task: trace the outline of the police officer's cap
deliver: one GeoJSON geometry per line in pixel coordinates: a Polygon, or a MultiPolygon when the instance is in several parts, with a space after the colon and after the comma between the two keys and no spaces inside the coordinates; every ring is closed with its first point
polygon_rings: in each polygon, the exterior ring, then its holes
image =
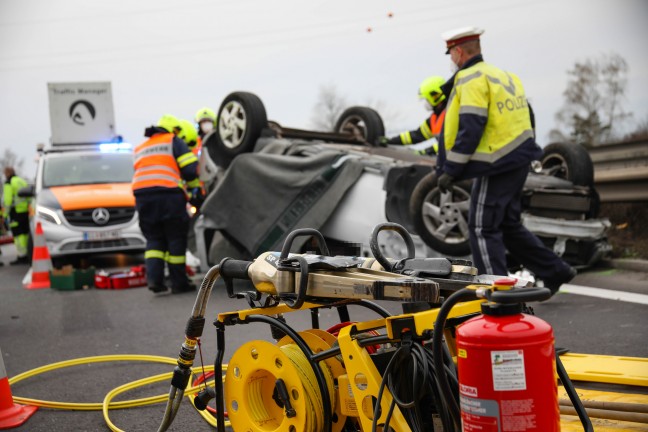
{"type": "Polygon", "coordinates": [[[484,33],[484,30],[476,27],[464,27],[445,32],[441,35],[446,42],[447,48],[446,54],[449,54],[451,48],[455,46],[459,45],[472,40],[479,40],[480,35],[484,33]]]}

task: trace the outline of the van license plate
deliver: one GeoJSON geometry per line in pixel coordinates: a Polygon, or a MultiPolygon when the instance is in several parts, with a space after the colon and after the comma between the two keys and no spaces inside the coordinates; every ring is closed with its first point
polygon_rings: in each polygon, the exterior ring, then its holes
{"type": "Polygon", "coordinates": [[[118,239],[122,237],[122,232],[119,230],[112,230],[110,231],[100,231],[84,232],[84,240],[105,240],[118,239]]]}

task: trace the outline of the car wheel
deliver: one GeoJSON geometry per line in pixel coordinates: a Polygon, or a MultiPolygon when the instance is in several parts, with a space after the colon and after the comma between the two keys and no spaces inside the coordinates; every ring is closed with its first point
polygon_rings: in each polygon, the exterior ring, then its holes
{"type": "Polygon", "coordinates": [[[237,155],[253,151],[255,144],[261,133],[262,129],[267,126],[267,117],[265,108],[260,98],[252,93],[244,92],[235,92],[228,95],[222,103],[219,109],[216,129],[206,137],[204,145],[208,148],[210,155],[218,166],[226,168],[237,155]]]}
{"type": "Polygon", "coordinates": [[[335,125],[335,132],[349,134],[353,135],[355,139],[373,145],[377,142],[378,138],[385,135],[385,129],[382,119],[377,111],[367,107],[355,106],[347,109],[342,113],[335,125]]]}
{"type": "Polygon", "coordinates": [[[430,173],[421,179],[413,191],[410,201],[410,213],[415,231],[429,247],[440,253],[452,256],[464,256],[470,254],[468,219],[470,203],[470,182],[462,182],[454,184],[451,192],[441,193],[437,186],[437,173],[430,173]]]}
{"type": "Polygon", "coordinates": [[[542,163],[542,169],[544,173],[560,178],[571,181],[574,185],[581,186],[593,186],[593,165],[590,155],[584,147],[578,144],[553,143],[544,148],[542,163]]]}

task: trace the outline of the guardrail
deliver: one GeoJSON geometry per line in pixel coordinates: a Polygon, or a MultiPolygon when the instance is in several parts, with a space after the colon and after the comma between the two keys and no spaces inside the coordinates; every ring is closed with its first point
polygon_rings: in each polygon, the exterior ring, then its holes
{"type": "Polygon", "coordinates": [[[594,165],[594,182],[602,202],[643,201],[648,201],[648,139],[639,140],[608,144],[588,150],[594,165]]]}

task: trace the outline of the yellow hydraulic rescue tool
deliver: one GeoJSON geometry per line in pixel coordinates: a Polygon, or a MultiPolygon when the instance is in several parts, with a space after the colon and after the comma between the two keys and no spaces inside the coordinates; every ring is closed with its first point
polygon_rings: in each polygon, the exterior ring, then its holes
{"type": "MultiPolygon", "coordinates": [[[[217,429],[224,432],[226,414],[235,431],[337,432],[350,431],[406,431],[459,432],[465,419],[475,420],[476,389],[460,388],[455,364],[467,354],[457,343],[457,329],[467,321],[478,317],[486,305],[497,314],[531,312],[523,302],[547,299],[551,292],[542,288],[531,288],[526,281],[503,281],[498,277],[478,274],[469,261],[445,259],[415,259],[412,239],[404,228],[395,224],[382,224],[374,230],[370,244],[375,259],[343,256],[331,257],[321,233],[309,229],[297,230],[289,235],[281,252],[266,252],[252,262],[225,259],[205,276],[194,306],[173,378],[165,416],[158,430],[167,431],[178,410],[191,373],[198,339],[202,336],[206,304],[216,279],[222,276],[229,296],[246,300],[251,309],[220,313],[214,323],[217,333],[216,370],[222,366],[225,350],[225,329],[230,326],[260,323],[269,325],[275,343],[256,339],[242,344],[230,358],[224,381],[216,379],[213,387],[206,387],[195,399],[195,406],[203,409],[212,398],[216,399],[217,429]],[[402,236],[408,246],[408,257],[398,261],[385,259],[378,246],[378,232],[391,229],[402,236]],[[289,254],[294,238],[307,235],[318,240],[319,254],[289,254]],[[313,327],[299,332],[287,324],[284,314],[308,310],[313,327]],[[336,309],[340,323],[326,330],[319,329],[321,309],[336,309]],[[364,308],[378,315],[375,319],[359,322],[350,320],[349,306],[364,308]],[[372,300],[401,301],[404,313],[394,316],[372,300]],[[235,290],[233,279],[252,281],[249,289],[235,290]]],[[[555,412],[566,410],[580,418],[580,425],[570,417],[562,422],[565,430],[595,430],[560,361],[553,358],[553,338],[549,355],[569,400],[559,402],[557,388],[554,381],[555,412]]],[[[642,403],[624,404],[615,405],[626,410],[617,420],[605,420],[607,426],[596,431],[633,431],[647,415],[640,410],[642,403]]],[[[505,374],[520,371],[518,362],[507,368],[496,366],[500,386],[517,386],[519,378],[505,374]]],[[[534,430],[534,403],[520,402],[517,409],[530,409],[523,417],[531,426],[520,430],[534,430]]],[[[485,421],[500,422],[499,414],[488,418],[488,405],[484,405],[485,421]]],[[[648,386],[647,376],[632,383],[648,386]]],[[[516,353],[506,353],[506,358],[516,362],[516,353]]]]}

